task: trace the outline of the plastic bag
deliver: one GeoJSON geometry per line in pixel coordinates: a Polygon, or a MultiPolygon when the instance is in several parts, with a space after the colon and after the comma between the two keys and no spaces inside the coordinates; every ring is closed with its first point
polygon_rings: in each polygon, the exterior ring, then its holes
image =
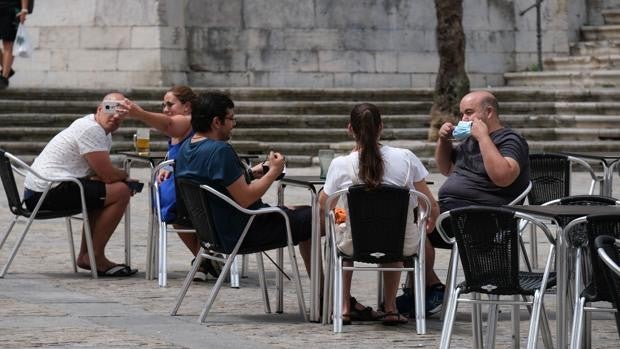
{"type": "Polygon", "coordinates": [[[26,29],[25,24],[21,23],[20,22],[17,32],[13,47],[13,56],[23,57],[24,58],[28,58],[32,56],[33,48],[32,41],[26,29]]]}

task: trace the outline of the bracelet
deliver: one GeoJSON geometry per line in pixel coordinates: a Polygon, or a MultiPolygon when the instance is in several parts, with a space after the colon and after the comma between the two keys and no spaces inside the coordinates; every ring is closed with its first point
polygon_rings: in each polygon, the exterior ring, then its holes
{"type": "Polygon", "coordinates": [[[26,9],[20,9],[22,10],[18,13],[23,13],[27,14],[28,12],[28,10],[26,9]]]}

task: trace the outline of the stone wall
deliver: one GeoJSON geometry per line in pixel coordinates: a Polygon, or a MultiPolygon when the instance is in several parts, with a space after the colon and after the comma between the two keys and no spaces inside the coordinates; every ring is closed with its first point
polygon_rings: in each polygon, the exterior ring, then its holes
{"type": "MultiPolygon", "coordinates": [[[[27,21],[37,50],[31,59],[18,58],[14,68],[19,72],[11,82],[12,86],[80,87],[126,88],[136,86],[168,86],[175,83],[189,83],[196,86],[343,87],[433,87],[438,63],[435,39],[435,9],[433,0],[79,0],[37,0],[35,12],[27,21]]],[[[536,62],[536,11],[518,14],[537,0],[464,0],[464,29],[466,33],[466,67],[473,87],[504,85],[503,72],[530,69],[536,62]]],[[[544,0],[543,5],[543,50],[545,54],[567,54],[569,42],[577,40],[580,26],[593,16],[589,8],[611,6],[607,3],[620,0],[544,0]]]]}
{"type": "Polygon", "coordinates": [[[11,86],[26,86],[103,88],[126,88],[134,86],[158,86],[169,84],[173,81],[185,82],[187,69],[184,2],[173,0],[82,0],[78,1],[60,0],[36,1],[34,12],[27,20],[27,26],[35,44],[35,52],[31,59],[17,58],[14,66],[17,73],[11,81],[11,86]]]}

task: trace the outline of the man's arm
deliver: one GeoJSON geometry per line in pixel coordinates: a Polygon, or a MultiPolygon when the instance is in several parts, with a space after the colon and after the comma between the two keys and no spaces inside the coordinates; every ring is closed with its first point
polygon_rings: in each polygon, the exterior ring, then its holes
{"type": "Polygon", "coordinates": [[[271,153],[269,157],[269,162],[270,164],[268,172],[262,175],[262,177],[248,184],[247,184],[243,175],[242,175],[234,182],[226,188],[236,202],[242,207],[246,208],[261,198],[277,178],[282,172],[284,167],[284,157],[278,153],[271,153]]]}
{"type": "Polygon", "coordinates": [[[506,157],[502,156],[498,149],[489,136],[485,137],[482,137],[478,140],[485,169],[489,177],[494,184],[500,187],[506,187],[513,183],[520,174],[520,167],[517,161],[510,157],[506,157]]]}
{"type": "Polygon", "coordinates": [[[84,156],[89,165],[93,170],[99,179],[106,184],[125,180],[128,176],[126,172],[114,166],[112,163],[108,152],[104,151],[97,151],[84,154],[84,156]]]}
{"type": "Polygon", "coordinates": [[[127,99],[121,103],[128,111],[129,116],[137,119],[145,123],[170,137],[179,138],[185,136],[191,128],[191,116],[181,115],[168,116],[162,113],[158,113],[146,111],[129,99],[127,99]]]}
{"type": "Polygon", "coordinates": [[[454,126],[452,123],[447,122],[443,124],[438,132],[439,137],[437,143],[435,151],[435,159],[437,166],[439,170],[443,175],[447,176],[451,173],[453,168],[452,157],[452,153],[453,149],[452,142],[450,139],[454,126]]]}

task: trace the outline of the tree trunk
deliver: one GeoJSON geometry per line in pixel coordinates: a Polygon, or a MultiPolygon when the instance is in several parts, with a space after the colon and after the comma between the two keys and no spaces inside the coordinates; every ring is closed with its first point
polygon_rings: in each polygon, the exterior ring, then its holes
{"type": "Polygon", "coordinates": [[[469,92],[469,81],[465,69],[465,37],[462,25],[463,11],[463,0],[435,0],[437,22],[436,35],[437,48],[439,57],[439,67],[435,85],[433,104],[430,113],[430,128],[428,137],[429,141],[437,141],[438,131],[443,123],[449,121],[454,123],[459,117],[459,103],[461,98],[469,92]]]}

